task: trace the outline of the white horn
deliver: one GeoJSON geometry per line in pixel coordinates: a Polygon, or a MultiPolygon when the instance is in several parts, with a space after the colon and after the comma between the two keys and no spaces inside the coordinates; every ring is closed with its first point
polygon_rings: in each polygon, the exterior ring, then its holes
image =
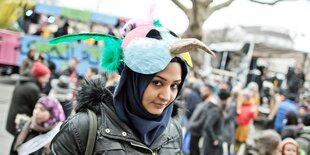
{"type": "Polygon", "coordinates": [[[214,52],[211,51],[204,43],[199,40],[195,38],[184,38],[186,39],[181,39],[174,42],[170,48],[170,51],[171,55],[175,56],[176,55],[187,52],[198,51],[197,49],[200,49],[204,51],[213,56],[215,56],[214,52]]]}

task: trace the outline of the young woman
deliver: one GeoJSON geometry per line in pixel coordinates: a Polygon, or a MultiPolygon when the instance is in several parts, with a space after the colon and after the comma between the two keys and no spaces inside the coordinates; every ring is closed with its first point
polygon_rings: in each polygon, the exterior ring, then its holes
{"type": "MultiPolygon", "coordinates": [[[[100,80],[86,81],[79,91],[77,96],[78,104],[76,109],[77,114],[66,122],[61,129],[52,142],[51,149],[53,154],[84,154],[87,144],[89,121],[87,114],[83,109],[89,108],[96,113],[98,125],[94,150],[92,154],[133,154],[137,155],[142,154],[181,154],[182,134],[180,126],[175,120],[171,118],[175,109],[174,102],[181,89],[188,71],[187,72],[188,55],[180,54],[197,47],[213,54],[208,48],[199,41],[194,39],[183,40],[179,38],[172,32],[157,24],[156,26],[153,23],[144,25],[134,24],[136,27],[126,34],[125,38],[121,39],[107,35],[102,35],[105,42],[105,49],[102,55],[102,61],[104,69],[109,69],[111,62],[105,65],[105,57],[110,57],[108,61],[118,57],[117,52],[120,52],[122,56],[121,61],[124,64],[113,68],[119,70],[121,77],[119,82],[113,93],[110,89],[104,88],[104,83],[100,80]],[[105,55],[112,50],[114,54],[105,55]],[[116,44],[108,44],[113,41],[116,44]]],[[[81,39],[74,34],[70,40],[81,39]]],[[[92,34],[96,40],[100,40],[97,35],[92,34]]],[[[85,34],[83,38],[87,38],[89,34],[85,34]]],[[[62,36],[59,40],[65,40],[62,36]]]]}
{"type": "Polygon", "coordinates": [[[56,99],[51,97],[46,96],[40,98],[37,102],[33,111],[33,114],[30,120],[25,123],[19,133],[16,135],[12,145],[10,155],[24,155],[28,154],[35,155],[42,155],[50,153],[49,146],[50,142],[59,130],[61,123],[65,118],[63,110],[61,105],[56,99]]]}

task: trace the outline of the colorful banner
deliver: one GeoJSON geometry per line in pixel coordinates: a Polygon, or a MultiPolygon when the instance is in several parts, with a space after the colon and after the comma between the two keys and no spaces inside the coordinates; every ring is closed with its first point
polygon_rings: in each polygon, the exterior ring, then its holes
{"type": "Polygon", "coordinates": [[[116,25],[118,21],[118,19],[117,17],[105,14],[92,12],[88,11],[78,10],[76,9],[66,8],[50,5],[39,3],[35,5],[35,11],[39,13],[43,13],[51,15],[59,16],[63,16],[70,19],[78,20],[86,22],[90,22],[90,21],[103,24],[112,25],[116,25]]]}
{"type": "Polygon", "coordinates": [[[61,13],[60,15],[64,17],[70,18],[76,20],[78,20],[82,21],[87,22],[91,21],[91,12],[79,10],[67,8],[63,8],[61,9],[61,13]]]}
{"type": "Polygon", "coordinates": [[[77,59],[81,61],[80,62],[77,68],[77,71],[79,75],[83,75],[88,67],[99,67],[100,55],[101,51],[100,50],[101,48],[97,46],[86,45],[78,43],[58,44],[50,44],[48,43],[48,39],[43,38],[39,36],[27,35],[23,36],[22,35],[20,53],[18,57],[18,65],[22,64],[22,60],[26,57],[29,47],[35,47],[36,51],[36,53],[44,53],[46,60],[50,60],[54,62],[57,66],[57,70],[61,70],[68,66],[68,62],[70,58],[74,57],[79,58],[77,59]]]}
{"type": "Polygon", "coordinates": [[[44,13],[52,15],[59,16],[61,12],[61,8],[56,6],[48,5],[40,3],[37,3],[35,6],[35,12],[42,13],[44,13]]]}

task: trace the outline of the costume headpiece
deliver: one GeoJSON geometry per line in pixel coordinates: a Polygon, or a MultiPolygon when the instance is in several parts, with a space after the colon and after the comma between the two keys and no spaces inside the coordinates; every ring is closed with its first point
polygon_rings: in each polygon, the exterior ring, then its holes
{"type": "Polygon", "coordinates": [[[151,21],[140,22],[140,25],[129,21],[125,26],[131,26],[131,30],[122,38],[121,38],[106,34],[89,33],[73,34],[63,36],[50,40],[50,43],[68,42],[69,41],[82,40],[91,38],[98,41],[104,40],[104,45],[103,52],[101,56],[101,67],[105,70],[111,72],[115,72],[120,66],[122,62],[131,69],[136,72],[144,74],[152,74],[161,71],[169,64],[170,60],[176,56],[180,56],[190,66],[192,66],[192,62],[189,53],[200,49],[214,56],[214,53],[203,43],[197,39],[191,38],[181,39],[173,32],[165,28],[157,20],[150,22],[151,21]]]}

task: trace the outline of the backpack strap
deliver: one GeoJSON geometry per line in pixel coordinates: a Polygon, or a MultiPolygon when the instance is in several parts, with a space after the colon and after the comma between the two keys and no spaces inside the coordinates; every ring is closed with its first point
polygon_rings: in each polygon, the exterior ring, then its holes
{"type": "Polygon", "coordinates": [[[93,154],[93,152],[95,144],[96,137],[97,123],[97,119],[96,115],[92,110],[88,109],[87,108],[87,112],[89,117],[89,126],[88,135],[87,144],[84,155],[89,155],[93,154]]]}

